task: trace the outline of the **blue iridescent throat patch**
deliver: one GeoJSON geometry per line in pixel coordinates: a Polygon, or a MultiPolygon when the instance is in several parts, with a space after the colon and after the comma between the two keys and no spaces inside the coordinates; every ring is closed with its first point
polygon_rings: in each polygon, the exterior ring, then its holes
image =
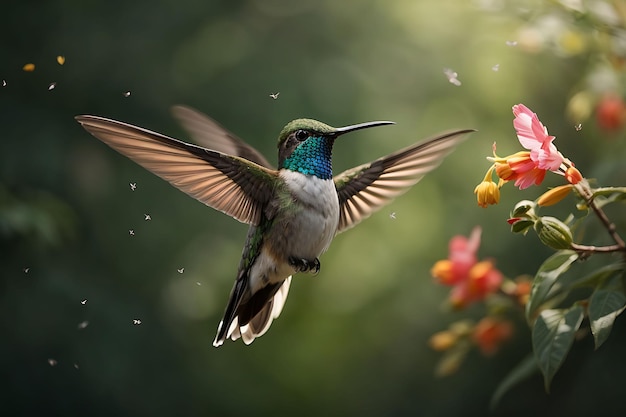
{"type": "Polygon", "coordinates": [[[282,168],[308,175],[312,175],[322,179],[332,179],[332,173],[331,157],[332,147],[332,139],[321,137],[309,137],[306,141],[300,144],[284,162],[282,168]]]}

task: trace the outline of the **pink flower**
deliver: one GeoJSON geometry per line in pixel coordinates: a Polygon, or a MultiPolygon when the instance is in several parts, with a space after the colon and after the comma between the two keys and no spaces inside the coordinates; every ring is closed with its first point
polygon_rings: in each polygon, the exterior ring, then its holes
{"type": "Polygon", "coordinates": [[[522,189],[528,188],[532,185],[539,185],[545,177],[546,170],[538,168],[536,163],[532,159],[532,152],[518,152],[507,159],[506,164],[512,173],[510,177],[504,180],[515,180],[515,185],[522,189]]]}
{"type": "Polygon", "coordinates": [[[493,265],[491,261],[478,262],[476,256],[480,243],[481,227],[474,227],[469,239],[463,236],[456,236],[451,239],[449,246],[449,255],[448,259],[437,261],[431,270],[431,274],[442,284],[452,286],[450,297],[451,304],[458,308],[464,307],[471,302],[483,299],[487,295],[498,290],[503,278],[501,274],[493,265]]]}
{"type": "Polygon", "coordinates": [[[433,267],[431,271],[432,275],[441,283],[447,285],[454,285],[466,279],[469,271],[473,265],[477,262],[476,254],[480,243],[481,227],[475,227],[472,232],[469,239],[463,236],[454,236],[449,243],[449,255],[448,259],[438,261],[433,267]]]}
{"type": "Polygon", "coordinates": [[[512,109],[515,116],[514,123],[518,138],[522,146],[530,151],[530,159],[536,164],[536,168],[544,170],[557,171],[565,159],[552,142],[556,137],[549,135],[547,129],[533,112],[523,104],[514,105],[512,109]]]}

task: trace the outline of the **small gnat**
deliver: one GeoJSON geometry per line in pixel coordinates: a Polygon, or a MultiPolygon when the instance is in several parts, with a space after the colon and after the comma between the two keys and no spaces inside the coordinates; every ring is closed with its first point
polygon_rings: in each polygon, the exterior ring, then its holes
{"type": "Polygon", "coordinates": [[[576,124],[574,127],[576,131],[581,131],[582,129],[582,124],[578,123],[580,124],[576,124]]]}
{"type": "Polygon", "coordinates": [[[445,68],[443,72],[446,76],[449,82],[456,86],[460,86],[462,84],[460,80],[458,80],[458,73],[449,68],[445,68]]]}
{"type": "Polygon", "coordinates": [[[517,46],[517,44],[518,42],[513,40],[511,41],[512,40],[507,40],[506,43],[507,46],[511,46],[512,47],[517,46]]]}
{"type": "Polygon", "coordinates": [[[85,320],[85,321],[80,322],[77,326],[78,329],[80,330],[84,329],[88,326],[89,322],[85,320]]]}
{"type": "Polygon", "coordinates": [[[141,325],[141,323],[142,323],[140,319],[133,319],[133,325],[141,325]]]}
{"type": "Polygon", "coordinates": [[[53,83],[50,83],[48,87],[48,91],[54,90],[56,86],[56,82],[51,82],[53,83]]]}
{"type": "Polygon", "coordinates": [[[131,96],[131,91],[127,91],[123,93],[123,95],[126,99],[127,98],[131,96]]]}
{"type": "Polygon", "coordinates": [[[183,274],[184,273],[184,269],[186,268],[183,267],[178,269],[177,270],[179,274],[183,274]]]}
{"type": "Polygon", "coordinates": [[[87,299],[84,299],[80,301],[81,305],[86,305],[87,301],[87,299]]]}
{"type": "Polygon", "coordinates": [[[23,270],[24,273],[29,273],[30,269],[30,267],[24,267],[23,270]]]}
{"type": "Polygon", "coordinates": [[[396,219],[396,212],[391,212],[393,213],[390,213],[389,217],[394,220],[396,219]]]}
{"type": "Polygon", "coordinates": [[[269,96],[273,99],[275,100],[279,98],[280,92],[275,92],[277,93],[271,93],[269,96]]]}
{"type": "Polygon", "coordinates": [[[58,361],[52,358],[50,358],[47,360],[49,365],[53,367],[57,365],[58,361]]]}
{"type": "Polygon", "coordinates": [[[135,191],[137,187],[137,183],[129,183],[131,191],[135,191]]]}
{"type": "Polygon", "coordinates": [[[491,67],[492,71],[497,72],[499,71],[500,65],[501,64],[495,64],[495,65],[491,67]]]}
{"type": "Polygon", "coordinates": [[[145,221],[149,221],[152,220],[151,216],[148,214],[144,214],[144,219],[145,221]]]}
{"type": "Polygon", "coordinates": [[[133,229],[129,229],[129,235],[131,236],[135,236],[135,231],[133,229]]]}
{"type": "Polygon", "coordinates": [[[6,80],[3,79],[2,82],[2,87],[6,87],[7,83],[6,80]]]}

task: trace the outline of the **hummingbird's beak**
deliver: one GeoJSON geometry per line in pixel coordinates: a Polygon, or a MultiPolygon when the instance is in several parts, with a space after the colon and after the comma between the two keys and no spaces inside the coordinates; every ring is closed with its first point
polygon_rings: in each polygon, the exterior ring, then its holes
{"type": "Polygon", "coordinates": [[[395,124],[395,122],[389,121],[374,121],[372,122],[367,122],[348,126],[337,128],[334,133],[335,137],[342,135],[346,133],[351,132],[362,129],[380,126],[386,125],[395,124]]]}

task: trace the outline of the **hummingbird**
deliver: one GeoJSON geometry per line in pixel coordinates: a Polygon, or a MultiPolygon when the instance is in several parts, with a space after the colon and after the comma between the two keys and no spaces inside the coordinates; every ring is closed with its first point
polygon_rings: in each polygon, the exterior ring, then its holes
{"type": "Polygon", "coordinates": [[[133,125],[97,116],[80,115],[75,118],[89,133],[195,199],[249,226],[234,284],[213,344],[217,348],[227,339],[242,339],[246,346],[264,334],[283,309],[294,273],[319,273],[321,265],[319,258],[327,249],[336,235],[356,225],[406,191],[440,163],[473,129],[457,130],[438,135],[334,176],[332,170],[332,152],[336,139],[348,133],[363,129],[393,124],[389,121],[374,121],[337,128],[313,119],[297,119],[287,123],[278,136],[278,169],[274,168],[261,153],[207,116],[189,107],[174,106],[173,114],[199,145],[191,144],[133,125]]]}

